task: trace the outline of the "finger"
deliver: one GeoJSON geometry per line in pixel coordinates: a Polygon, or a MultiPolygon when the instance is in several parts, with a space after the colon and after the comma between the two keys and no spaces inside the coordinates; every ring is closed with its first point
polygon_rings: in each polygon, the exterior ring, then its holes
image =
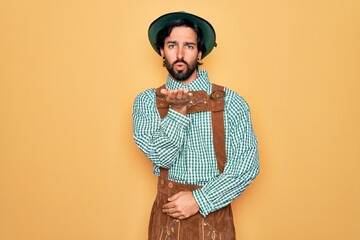
{"type": "Polygon", "coordinates": [[[168,203],[164,205],[163,204],[163,209],[168,209],[175,208],[175,203],[171,202],[168,203]]]}
{"type": "Polygon", "coordinates": [[[184,219],[184,217],[182,213],[180,212],[174,212],[176,213],[168,214],[168,215],[176,219],[180,219],[178,220],[184,219]]]}
{"type": "Polygon", "coordinates": [[[187,90],[185,90],[183,91],[182,100],[189,100],[187,99],[191,98],[192,94],[193,93],[191,93],[187,90]]]}
{"type": "Polygon", "coordinates": [[[189,99],[189,91],[188,90],[184,90],[183,93],[182,100],[185,100],[189,99]]]}
{"type": "Polygon", "coordinates": [[[173,208],[164,208],[163,207],[162,212],[168,214],[169,215],[173,214],[177,212],[177,210],[173,208]]]}
{"type": "Polygon", "coordinates": [[[160,93],[166,96],[167,94],[168,96],[168,91],[166,89],[162,89],[161,88],[160,93]]]}
{"type": "Polygon", "coordinates": [[[171,100],[175,99],[175,97],[176,93],[173,91],[169,91],[167,97],[168,98],[171,100]]]}
{"type": "Polygon", "coordinates": [[[170,202],[175,200],[182,195],[183,192],[181,191],[177,193],[168,198],[168,202],[169,200],[170,202]]]}
{"type": "Polygon", "coordinates": [[[177,93],[176,95],[176,99],[179,100],[183,99],[184,93],[185,92],[180,89],[177,93]]]}

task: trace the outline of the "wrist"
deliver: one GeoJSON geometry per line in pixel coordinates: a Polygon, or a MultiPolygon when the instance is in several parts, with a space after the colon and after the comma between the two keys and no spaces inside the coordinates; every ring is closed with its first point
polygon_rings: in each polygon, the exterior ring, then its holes
{"type": "Polygon", "coordinates": [[[181,114],[186,116],[187,114],[187,106],[185,105],[186,106],[172,105],[171,104],[170,108],[175,111],[181,114]]]}

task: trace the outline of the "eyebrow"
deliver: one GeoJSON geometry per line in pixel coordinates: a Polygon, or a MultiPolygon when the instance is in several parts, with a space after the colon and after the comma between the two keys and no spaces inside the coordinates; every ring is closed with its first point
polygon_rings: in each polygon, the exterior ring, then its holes
{"type": "MultiPolygon", "coordinates": [[[[196,45],[196,43],[194,42],[185,42],[184,45],[196,45]]],[[[176,44],[179,42],[177,41],[170,41],[166,42],[166,44],[176,44]]]]}

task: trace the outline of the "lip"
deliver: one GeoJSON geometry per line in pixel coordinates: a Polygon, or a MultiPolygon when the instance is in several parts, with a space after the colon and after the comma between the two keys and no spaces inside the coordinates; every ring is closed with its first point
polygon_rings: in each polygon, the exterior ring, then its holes
{"type": "Polygon", "coordinates": [[[175,70],[184,70],[186,66],[184,63],[177,63],[173,66],[177,69],[175,70]]]}

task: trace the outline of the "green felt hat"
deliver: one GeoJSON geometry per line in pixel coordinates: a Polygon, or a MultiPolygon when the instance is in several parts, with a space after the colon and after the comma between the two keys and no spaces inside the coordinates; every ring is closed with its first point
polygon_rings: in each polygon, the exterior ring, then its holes
{"type": "Polygon", "coordinates": [[[215,30],[209,22],[202,18],[192,14],[184,12],[173,12],[161,16],[152,22],[149,27],[148,34],[149,40],[154,50],[160,55],[160,52],[156,45],[156,39],[158,32],[168,25],[172,21],[179,19],[187,19],[195,23],[201,30],[203,34],[204,41],[206,49],[202,54],[202,59],[206,56],[212,51],[213,47],[216,47],[216,37],[215,30]]]}

